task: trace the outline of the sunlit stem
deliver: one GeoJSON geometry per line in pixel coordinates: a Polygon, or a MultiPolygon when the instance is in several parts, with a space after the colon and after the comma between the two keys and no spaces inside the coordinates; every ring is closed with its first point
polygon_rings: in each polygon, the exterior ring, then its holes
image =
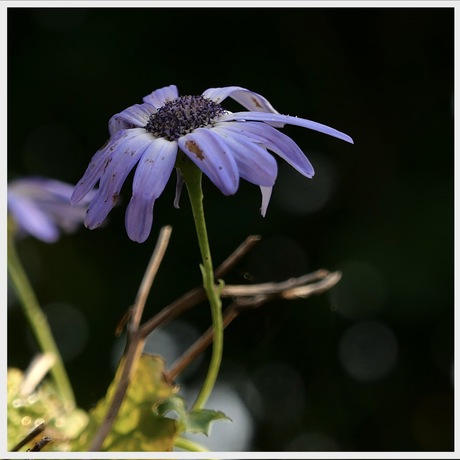
{"type": "Polygon", "coordinates": [[[46,317],[40,307],[30,283],[18,256],[14,242],[14,222],[8,221],[8,246],[7,250],[8,270],[9,275],[23,308],[24,313],[41,351],[50,353],[55,357],[55,362],[50,371],[55,382],[57,391],[60,396],[65,408],[71,411],[75,406],[75,397],[60,354],[54,339],[46,317]]]}
{"type": "Polygon", "coordinates": [[[203,279],[203,286],[206,292],[211,308],[213,330],[214,332],[212,354],[209,369],[202,388],[193,406],[194,409],[202,408],[206,403],[212,391],[216,381],[220,367],[223,349],[223,337],[222,310],[219,290],[220,288],[215,284],[213,267],[207,233],[203,205],[203,196],[201,183],[202,173],[200,169],[184,156],[179,159],[177,164],[180,168],[187,187],[193,215],[200,249],[202,258],[201,270],[203,279]]]}
{"type": "Polygon", "coordinates": [[[186,451],[193,452],[207,452],[210,451],[203,446],[202,445],[188,439],[180,437],[178,437],[175,442],[174,445],[175,447],[186,451]]]}

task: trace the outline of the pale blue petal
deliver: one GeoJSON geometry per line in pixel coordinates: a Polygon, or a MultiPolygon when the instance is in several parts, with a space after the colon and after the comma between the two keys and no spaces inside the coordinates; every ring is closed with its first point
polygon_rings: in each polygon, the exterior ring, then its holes
{"type": "Polygon", "coordinates": [[[98,227],[106,217],[115,204],[124,182],[127,176],[139,160],[145,150],[154,138],[148,132],[143,134],[139,134],[120,144],[116,150],[114,150],[100,179],[100,187],[90,204],[85,222],[86,226],[91,229],[98,227]]]}
{"type": "MultiPolygon", "coordinates": [[[[214,88],[207,89],[203,94],[203,96],[207,97],[215,102],[220,103],[226,98],[230,97],[250,111],[274,113],[278,114],[279,113],[264,96],[241,87],[235,86],[230,87],[214,88]]],[[[284,123],[280,123],[272,122],[271,125],[279,128],[284,126],[284,123]]]]}
{"type": "Polygon", "coordinates": [[[177,167],[176,169],[176,187],[174,203],[173,204],[176,209],[179,209],[180,199],[184,183],[184,180],[182,175],[179,169],[177,167]]]}
{"type": "Polygon", "coordinates": [[[230,97],[242,105],[242,106],[251,111],[258,111],[274,113],[279,113],[264,96],[244,88],[237,86],[229,86],[231,87],[213,88],[208,89],[201,94],[219,104],[228,97],[230,97]]]}
{"type": "Polygon", "coordinates": [[[279,114],[275,114],[260,112],[238,112],[236,113],[226,113],[220,117],[219,122],[228,121],[259,121],[268,123],[279,122],[307,128],[335,137],[350,143],[353,143],[353,139],[344,133],[325,125],[302,118],[279,114]]]}
{"type": "Polygon", "coordinates": [[[163,106],[166,102],[171,101],[179,97],[178,91],[176,85],[171,85],[154,91],[149,95],[144,97],[143,101],[152,105],[157,109],[163,106]]]}
{"type": "Polygon", "coordinates": [[[237,164],[239,173],[242,178],[254,184],[267,187],[273,186],[277,175],[277,163],[274,157],[268,153],[264,147],[247,138],[247,136],[229,132],[224,129],[220,129],[216,127],[213,131],[221,136],[223,140],[228,146],[237,164]]]}
{"type": "Polygon", "coordinates": [[[239,136],[245,136],[262,145],[278,155],[303,175],[309,178],[313,177],[314,173],[313,167],[308,159],[295,142],[290,138],[276,129],[264,123],[248,122],[224,122],[216,125],[215,129],[218,129],[234,133],[239,136]]]}
{"type": "Polygon", "coordinates": [[[134,127],[141,128],[146,126],[148,122],[150,117],[155,111],[154,107],[149,104],[136,104],[113,116],[109,123],[109,132],[112,124],[116,128],[114,123],[121,119],[124,122],[130,127],[134,127]]]}
{"type": "Polygon", "coordinates": [[[125,223],[128,235],[132,240],[141,243],[146,240],[150,233],[153,219],[153,210],[154,202],[162,193],[168,181],[174,166],[177,154],[178,147],[176,142],[171,142],[161,138],[155,140],[148,145],[143,154],[136,169],[133,181],[133,194],[126,210],[125,223]]]}
{"type": "Polygon", "coordinates": [[[270,200],[272,192],[272,187],[265,187],[261,186],[260,188],[262,196],[262,203],[260,211],[262,216],[265,217],[266,213],[270,200]]]}
{"type": "Polygon", "coordinates": [[[71,204],[74,205],[78,204],[90,191],[95,185],[107,167],[111,160],[112,154],[115,151],[125,142],[145,132],[144,130],[134,129],[129,130],[122,130],[116,133],[113,137],[109,139],[105,145],[94,154],[83,176],[77,184],[70,199],[71,204]]]}
{"type": "Polygon", "coordinates": [[[133,127],[133,125],[118,117],[118,113],[109,119],[108,128],[110,137],[111,136],[113,136],[118,132],[122,130],[129,129],[133,127]]]}
{"type": "Polygon", "coordinates": [[[29,177],[15,180],[8,184],[8,209],[15,218],[20,228],[26,232],[46,242],[55,242],[59,236],[60,228],[69,233],[75,231],[83,222],[85,216],[87,203],[95,195],[92,190],[82,202],[82,206],[71,207],[70,198],[74,187],[70,184],[56,180],[40,177],[29,177]]]}
{"type": "Polygon", "coordinates": [[[209,128],[199,128],[190,133],[178,139],[180,149],[209,177],[209,178],[221,191],[225,195],[232,195],[237,191],[239,183],[239,178],[237,165],[228,148],[218,135],[213,133],[209,128]]]}
{"type": "Polygon", "coordinates": [[[8,207],[20,228],[29,234],[47,243],[54,243],[59,237],[59,229],[51,217],[51,216],[38,207],[33,198],[19,197],[15,197],[12,195],[8,197],[8,207]]]}

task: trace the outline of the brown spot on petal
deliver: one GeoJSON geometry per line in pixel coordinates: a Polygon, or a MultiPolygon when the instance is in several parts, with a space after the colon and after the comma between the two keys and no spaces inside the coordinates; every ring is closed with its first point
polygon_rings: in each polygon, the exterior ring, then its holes
{"type": "Polygon", "coordinates": [[[259,104],[258,100],[254,97],[251,97],[252,100],[256,107],[260,108],[262,109],[263,107],[259,104]]]}
{"type": "Polygon", "coordinates": [[[191,152],[196,155],[197,158],[201,160],[204,160],[204,153],[196,143],[197,142],[191,141],[187,141],[185,144],[186,148],[191,152]]]}

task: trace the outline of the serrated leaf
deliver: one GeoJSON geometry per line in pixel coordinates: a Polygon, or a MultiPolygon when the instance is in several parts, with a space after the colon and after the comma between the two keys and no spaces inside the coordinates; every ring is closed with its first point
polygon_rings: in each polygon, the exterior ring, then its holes
{"type": "MultiPolygon", "coordinates": [[[[157,414],[156,408],[178,391],[178,387],[167,381],[164,375],[164,361],[161,357],[144,354],[140,359],[134,373],[125,397],[114,424],[102,447],[102,451],[171,451],[178,433],[178,426],[176,421],[157,414]]],[[[88,427],[78,441],[77,450],[86,450],[104,417],[111,402],[121,377],[123,362],[122,360],[113,381],[108,389],[106,397],[100,400],[96,406],[90,413],[90,421],[88,427]]]]}
{"type": "Polygon", "coordinates": [[[171,412],[176,413],[178,422],[182,432],[191,433],[201,433],[208,436],[210,429],[211,423],[218,420],[232,420],[223,413],[224,412],[205,409],[199,409],[187,411],[186,403],[183,397],[179,395],[174,395],[161,404],[158,409],[161,414],[165,415],[171,412]]]}
{"type": "Polygon", "coordinates": [[[221,420],[226,420],[231,421],[231,419],[222,412],[213,410],[203,409],[193,410],[188,414],[188,419],[187,432],[194,433],[202,433],[208,436],[210,431],[211,425],[214,421],[221,420]]]}

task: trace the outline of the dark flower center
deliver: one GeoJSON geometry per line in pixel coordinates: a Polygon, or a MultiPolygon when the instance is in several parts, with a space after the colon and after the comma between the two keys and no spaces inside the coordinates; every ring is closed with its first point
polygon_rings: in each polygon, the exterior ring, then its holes
{"type": "Polygon", "coordinates": [[[166,102],[157,112],[151,115],[147,124],[144,128],[157,137],[163,137],[171,141],[175,140],[198,128],[207,126],[213,123],[214,119],[226,112],[220,105],[209,99],[202,96],[183,96],[170,101],[166,102]]]}

